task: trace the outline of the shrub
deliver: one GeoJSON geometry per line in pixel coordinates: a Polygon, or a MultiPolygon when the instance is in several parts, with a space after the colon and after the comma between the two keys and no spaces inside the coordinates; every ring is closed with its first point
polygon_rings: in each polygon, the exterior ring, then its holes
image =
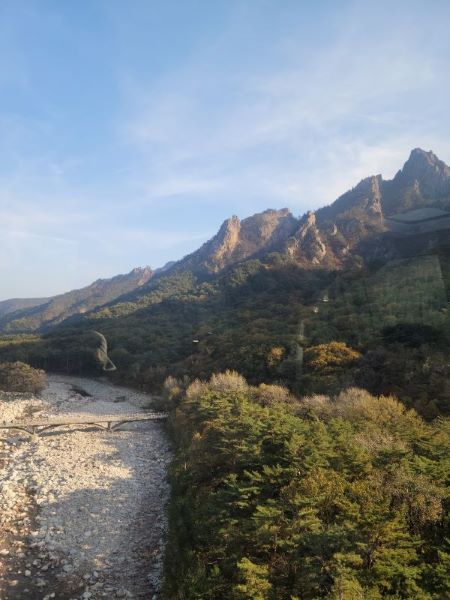
{"type": "Polygon", "coordinates": [[[169,400],[173,400],[180,397],[183,390],[183,386],[181,382],[176,378],[172,376],[168,376],[164,382],[163,387],[163,396],[169,400]]]}
{"type": "Polygon", "coordinates": [[[329,343],[310,347],[304,353],[305,365],[313,372],[324,374],[331,374],[353,365],[360,356],[360,353],[354,350],[342,342],[333,341],[329,343]]]}
{"type": "Polygon", "coordinates": [[[374,396],[365,390],[353,387],[343,391],[336,397],[334,405],[335,407],[335,416],[341,417],[352,422],[363,422],[375,424],[386,432],[392,428],[403,427],[408,423],[408,428],[412,431],[418,427],[419,420],[415,411],[406,409],[404,405],[393,396],[374,396]]]}
{"type": "Polygon", "coordinates": [[[320,418],[329,418],[332,416],[333,410],[331,399],[329,396],[320,394],[315,394],[308,396],[304,397],[299,404],[298,410],[299,414],[304,414],[311,413],[320,418]]]}
{"type": "Polygon", "coordinates": [[[194,400],[199,398],[209,390],[207,384],[199,379],[195,379],[189,386],[186,391],[186,398],[190,400],[194,400]]]}
{"type": "Polygon", "coordinates": [[[354,423],[362,422],[366,424],[372,423],[378,426],[385,434],[392,430],[403,427],[407,424],[409,429],[414,431],[420,428],[420,421],[414,410],[409,410],[393,396],[374,396],[364,389],[353,387],[345,390],[334,397],[323,395],[313,395],[303,398],[299,404],[299,414],[310,413],[321,419],[341,418],[354,423]]]}
{"type": "Polygon", "coordinates": [[[227,370],[223,373],[213,374],[208,383],[208,388],[212,391],[221,393],[225,392],[246,393],[249,387],[245,378],[235,371],[227,370]]]}
{"type": "Polygon", "coordinates": [[[249,391],[250,387],[244,377],[235,371],[227,370],[222,373],[213,374],[210,379],[206,382],[199,379],[194,380],[187,388],[185,394],[187,399],[192,400],[198,399],[206,393],[208,392],[225,393],[229,392],[234,393],[245,393],[249,391]]]}
{"type": "Polygon", "coordinates": [[[168,376],[165,380],[162,389],[162,395],[159,399],[158,406],[161,410],[171,410],[176,407],[189,384],[189,381],[187,377],[180,379],[173,376],[168,376]]]}
{"type": "Polygon", "coordinates": [[[0,364],[0,390],[11,392],[25,392],[38,393],[42,391],[45,386],[46,380],[45,371],[36,369],[25,363],[19,362],[9,362],[0,364]]]}
{"type": "Polygon", "coordinates": [[[262,406],[269,406],[277,404],[285,404],[294,402],[294,397],[290,393],[288,389],[283,386],[277,385],[260,384],[255,390],[255,398],[262,406]]]}
{"type": "Polygon", "coordinates": [[[268,369],[273,369],[279,366],[283,360],[285,355],[285,348],[280,346],[273,346],[269,351],[266,357],[266,361],[268,369]]]}

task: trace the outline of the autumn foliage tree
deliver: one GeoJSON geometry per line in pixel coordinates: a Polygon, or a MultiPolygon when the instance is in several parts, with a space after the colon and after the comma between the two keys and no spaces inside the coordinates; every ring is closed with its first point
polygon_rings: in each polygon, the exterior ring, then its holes
{"type": "Polygon", "coordinates": [[[360,353],[350,347],[344,342],[333,341],[328,343],[312,346],[306,349],[304,353],[304,374],[302,380],[302,392],[335,393],[351,384],[352,380],[352,368],[360,357],[360,353]]]}
{"type": "Polygon", "coordinates": [[[305,363],[312,371],[328,375],[333,374],[352,365],[360,357],[360,353],[352,349],[343,342],[332,341],[332,342],[311,347],[305,350],[304,357],[305,363]]]}

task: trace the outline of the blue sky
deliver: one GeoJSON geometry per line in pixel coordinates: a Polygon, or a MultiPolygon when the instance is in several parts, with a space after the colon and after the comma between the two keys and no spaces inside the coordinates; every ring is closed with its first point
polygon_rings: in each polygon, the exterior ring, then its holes
{"type": "Polygon", "coordinates": [[[193,250],[215,233],[223,220],[233,214],[244,217],[267,208],[289,207],[296,215],[330,202],[365,176],[380,173],[390,179],[416,145],[432,150],[450,164],[450,4],[447,0],[380,2],[257,0],[82,0],[75,2],[52,0],[2,0],[0,7],[0,298],[45,296],[58,293],[147,264],[156,268],[193,250]]]}

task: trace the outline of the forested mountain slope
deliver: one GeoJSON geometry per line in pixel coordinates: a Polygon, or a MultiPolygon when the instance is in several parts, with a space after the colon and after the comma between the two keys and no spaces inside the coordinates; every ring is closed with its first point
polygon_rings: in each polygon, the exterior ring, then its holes
{"type": "Polygon", "coordinates": [[[450,410],[447,351],[449,331],[450,252],[449,231],[450,169],[432,153],[416,149],[392,181],[383,181],[380,175],[365,179],[331,205],[296,219],[286,210],[270,210],[247,219],[226,221],[216,236],[196,252],[158,272],[144,284],[109,302],[103,297],[98,307],[88,312],[72,309],[73,316],[35,340],[3,340],[2,356],[19,356],[43,368],[80,372],[95,370],[93,329],[102,332],[108,339],[111,357],[118,369],[114,376],[121,381],[151,388],[160,386],[169,374],[206,378],[213,372],[227,368],[239,370],[251,381],[281,381],[293,390],[330,391],[346,383],[365,383],[373,393],[396,393],[403,401],[430,416],[450,410]],[[308,349],[332,342],[343,342],[362,356],[354,367],[319,378],[308,361],[308,349]],[[396,368],[400,360],[409,367],[396,368]]]}
{"type": "Polygon", "coordinates": [[[0,330],[10,333],[19,332],[28,332],[47,328],[55,325],[74,314],[81,314],[110,302],[127,293],[146,284],[152,275],[152,270],[147,266],[146,268],[136,268],[126,275],[119,275],[109,279],[99,279],[87,287],[46,299],[29,300],[25,299],[12,300],[0,302],[0,330]]]}
{"type": "Polygon", "coordinates": [[[45,304],[50,300],[47,298],[40,298],[28,299],[15,298],[1,301],[0,302],[0,318],[12,313],[14,313],[20,310],[32,308],[45,304]]]}

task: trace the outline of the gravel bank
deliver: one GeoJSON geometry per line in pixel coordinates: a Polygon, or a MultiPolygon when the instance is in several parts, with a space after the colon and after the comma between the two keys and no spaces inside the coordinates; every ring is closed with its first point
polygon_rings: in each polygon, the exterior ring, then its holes
{"type": "MultiPolygon", "coordinates": [[[[2,485],[0,496],[0,596],[3,600],[22,599],[27,600],[125,598],[157,599],[162,567],[163,539],[166,527],[165,506],[169,493],[166,477],[170,451],[163,424],[155,422],[139,422],[123,426],[123,430],[111,433],[82,426],[50,430],[35,439],[19,435],[10,438],[0,446],[0,462],[2,485]]],[[[104,382],[76,377],[50,376],[47,388],[40,399],[21,399],[0,403],[0,420],[10,420],[26,416],[37,418],[71,414],[81,416],[134,413],[151,405],[151,398],[144,394],[104,382]]]]}

